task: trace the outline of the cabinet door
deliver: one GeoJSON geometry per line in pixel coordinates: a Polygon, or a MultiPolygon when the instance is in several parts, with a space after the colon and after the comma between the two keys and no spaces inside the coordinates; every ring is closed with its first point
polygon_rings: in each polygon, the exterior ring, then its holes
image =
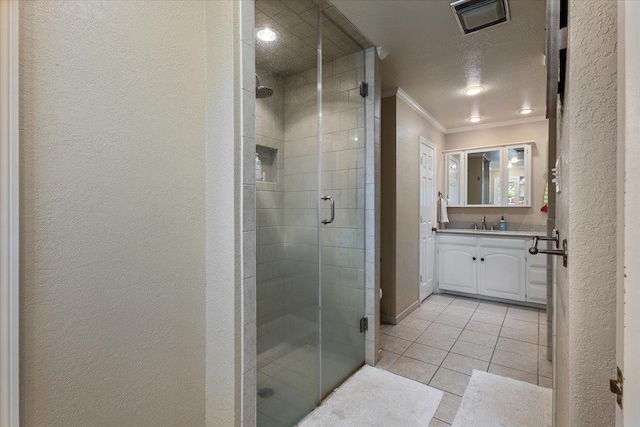
{"type": "Polygon", "coordinates": [[[523,249],[503,248],[485,248],[481,247],[479,250],[478,288],[481,295],[521,301],[525,301],[525,253],[523,249]]]}
{"type": "Polygon", "coordinates": [[[477,294],[477,259],[476,261],[477,250],[475,246],[469,246],[446,244],[439,244],[439,288],[443,290],[447,290],[477,294]]]}

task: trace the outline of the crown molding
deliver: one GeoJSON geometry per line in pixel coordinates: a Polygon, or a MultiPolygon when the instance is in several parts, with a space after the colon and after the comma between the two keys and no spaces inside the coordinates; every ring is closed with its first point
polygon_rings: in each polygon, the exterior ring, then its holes
{"type": "MultiPolygon", "coordinates": [[[[395,95],[396,96],[401,99],[439,130],[443,133],[447,133],[447,128],[438,121],[430,114],[418,103],[405,92],[401,88],[397,88],[395,95]]],[[[393,96],[392,94],[387,96],[393,96]]]]}
{"type": "Polygon", "coordinates": [[[395,96],[401,99],[444,134],[449,134],[508,126],[539,122],[547,120],[545,116],[537,116],[498,122],[488,123],[452,128],[447,128],[436,119],[425,109],[405,92],[400,88],[390,88],[382,91],[381,97],[384,98],[395,96]]]}
{"type": "Polygon", "coordinates": [[[449,134],[471,131],[501,127],[530,123],[545,121],[547,120],[545,116],[535,116],[533,117],[528,117],[524,118],[498,122],[488,123],[461,127],[449,129],[444,133],[449,134]]]}
{"type": "Polygon", "coordinates": [[[398,89],[399,88],[389,88],[382,90],[381,97],[381,98],[385,98],[389,97],[396,96],[398,89]]]}

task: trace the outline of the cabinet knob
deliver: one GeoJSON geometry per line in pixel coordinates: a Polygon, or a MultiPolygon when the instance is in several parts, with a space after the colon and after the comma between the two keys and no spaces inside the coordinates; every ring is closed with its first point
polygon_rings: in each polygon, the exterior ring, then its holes
{"type": "Polygon", "coordinates": [[[481,261],[485,261],[485,259],[483,258],[481,258],[481,261]]]}
{"type": "Polygon", "coordinates": [[[476,257],[473,257],[474,262],[476,259],[476,257]]]}

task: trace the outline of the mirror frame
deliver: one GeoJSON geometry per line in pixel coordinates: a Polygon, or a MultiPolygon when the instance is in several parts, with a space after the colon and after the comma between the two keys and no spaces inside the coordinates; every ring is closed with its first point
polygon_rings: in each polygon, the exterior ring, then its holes
{"type": "Polygon", "coordinates": [[[444,154],[444,160],[445,178],[444,183],[445,193],[447,200],[447,205],[451,207],[462,207],[466,205],[466,198],[467,194],[466,189],[466,154],[464,150],[452,151],[444,154]],[[458,179],[459,185],[459,204],[450,204],[449,185],[449,176],[448,169],[450,156],[459,155],[458,170],[459,175],[458,179]]]}
{"type": "Polygon", "coordinates": [[[479,147],[475,147],[467,149],[448,150],[443,153],[444,163],[444,187],[449,207],[488,208],[530,208],[532,205],[531,186],[532,174],[532,147],[535,142],[523,142],[510,144],[479,147]],[[468,154],[490,151],[500,151],[500,174],[502,183],[508,183],[508,150],[515,148],[524,148],[525,188],[525,204],[521,205],[508,205],[508,185],[501,185],[500,200],[500,204],[477,204],[469,205],[467,202],[467,174],[468,154]],[[459,180],[460,184],[460,204],[454,205],[449,203],[449,176],[448,171],[449,157],[454,155],[460,155],[460,168],[461,168],[459,180]]]}

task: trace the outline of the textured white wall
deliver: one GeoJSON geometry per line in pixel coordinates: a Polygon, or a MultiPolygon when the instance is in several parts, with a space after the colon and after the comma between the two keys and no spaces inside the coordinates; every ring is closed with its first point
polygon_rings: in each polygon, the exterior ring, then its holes
{"type": "Polygon", "coordinates": [[[205,423],[205,110],[205,71],[204,2],[93,2],[21,2],[20,30],[21,214],[21,426],[197,426],[205,423]]]}
{"type": "Polygon", "coordinates": [[[558,153],[563,159],[562,191],[557,197],[557,227],[569,243],[569,268],[558,266],[557,337],[557,426],[608,426],[614,424],[615,398],[608,388],[609,378],[615,378],[616,264],[616,180],[617,108],[616,1],[597,1],[569,0],[568,81],[561,121],[558,153]]]}

